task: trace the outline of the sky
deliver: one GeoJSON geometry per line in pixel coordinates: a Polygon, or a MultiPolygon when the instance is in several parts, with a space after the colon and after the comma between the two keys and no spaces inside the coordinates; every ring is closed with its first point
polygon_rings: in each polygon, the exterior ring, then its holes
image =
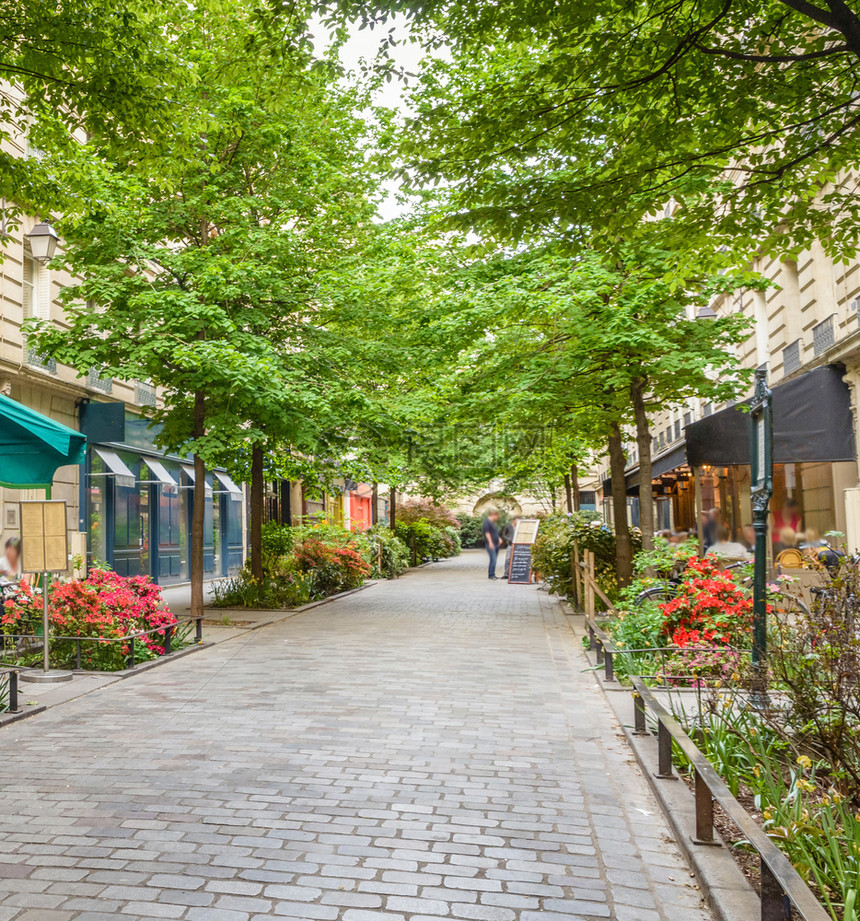
{"type": "MultiPolygon", "coordinates": [[[[418,72],[424,52],[420,45],[409,40],[409,32],[404,16],[395,16],[389,24],[371,31],[367,28],[361,30],[356,22],[351,28],[351,36],[341,49],[340,58],[343,67],[349,72],[357,72],[363,61],[370,62],[375,58],[382,42],[387,36],[389,29],[394,28],[397,43],[389,52],[398,70],[413,74],[418,72]]],[[[394,109],[406,114],[408,110],[405,100],[404,81],[393,79],[382,84],[373,101],[378,105],[394,109]]],[[[394,179],[384,185],[388,193],[378,208],[380,220],[387,221],[404,214],[407,209],[405,205],[397,199],[397,184],[394,179]]],[[[321,22],[312,26],[320,53],[326,47],[328,34],[321,22]]]]}

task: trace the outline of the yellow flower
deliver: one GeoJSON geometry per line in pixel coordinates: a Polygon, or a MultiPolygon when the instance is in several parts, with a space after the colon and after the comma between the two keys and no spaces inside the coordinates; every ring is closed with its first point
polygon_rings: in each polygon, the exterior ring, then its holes
{"type": "Polygon", "coordinates": [[[763,815],[764,819],[767,820],[771,820],[772,818],[772,814],[770,810],[764,810],[763,815]]]}
{"type": "Polygon", "coordinates": [[[761,774],[760,769],[758,765],[755,765],[753,770],[754,776],[758,778],[761,774]]]}
{"type": "Polygon", "coordinates": [[[813,784],[806,779],[800,778],[797,782],[798,788],[806,792],[812,792],[815,788],[813,784]]]}
{"type": "Polygon", "coordinates": [[[808,770],[812,767],[812,763],[810,758],[806,755],[802,755],[797,758],[797,764],[801,766],[804,770],[808,770]]]}

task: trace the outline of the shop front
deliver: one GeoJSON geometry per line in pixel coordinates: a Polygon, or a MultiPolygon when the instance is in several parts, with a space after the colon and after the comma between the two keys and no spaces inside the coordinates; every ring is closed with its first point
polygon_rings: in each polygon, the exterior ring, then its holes
{"type": "MultiPolygon", "coordinates": [[[[90,439],[81,483],[81,527],[88,535],[87,564],[104,560],[121,575],[148,575],[161,584],[181,583],[190,579],[190,539],[194,500],[195,469],[188,458],[161,453],[152,441],[158,431],[147,420],[126,410],[123,403],[89,403],[81,407],[81,427],[90,439]]],[[[222,469],[206,473],[204,521],[204,570],[206,578],[217,578],[238,571],[243,563],[243,492],[222,469]]]]}
{"type": "MultiPolygon", "coordinates": [[[[858,476],[853,414],[849,389],[844,380],[845,368],[840,365],[825,365],[773,388],[773,420],[774,492],[771,501],[770,537],[774,555],[783,549],[817,543],[830,531],[846,532],[845,491],[857,486],[858,476]]],[[[752,522],[750,499],[750,418],[744,407],[736,405],[686,427],[686,458],[700,478],[701,510],[716,509],[736,541],[742,539],[744,528],[752,522]]]]}
{"type": "MultiPolygon", "coordinates": [[[[771,502],[770,534],[773,557],[788,547],[817,543],[831,531],[846,532],[846,491],[857,487],[858,475],[853,412],[844,366],[825,365],[773,388],[774,438],[774,492],[771,502]]],[[[685,426],[685,441],[653,459],[652,481],[656,530],[696,533],[703,515],[717,509],[716,518],[727,527],[732,541],[743,543],[750,537],[746,530],[752,521],[750,498],[750,416],[743,405],[736,405],[685,426]]],[[[638,468],[629,471],[625,479],[632,526],[638,526],[638,468]]],[[[611,480],[604,481],[604,497],[610,496],[611,480]]]]}

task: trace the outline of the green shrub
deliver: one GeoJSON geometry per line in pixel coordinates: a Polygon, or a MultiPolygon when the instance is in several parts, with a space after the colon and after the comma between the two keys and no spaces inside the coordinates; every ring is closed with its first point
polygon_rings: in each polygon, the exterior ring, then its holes
{"type": "Polygon", "coordinates": [[[459,528],[460,524],[457,517],[450,509],[429,499],[417,499],[406,501],[396,509],[396,520],[408,525],[421,519],[438,528],[452,527],[459,528]]]}
{"type": "Polygon", "coordinates": [[[459,533],[453,526],[441,528],[435,526],[425,519],[419,519],[410,523],[396,521],[396,534],[409,549],[412,565],[417,565],[422,562],[450,557],[460,553],[459,533]]]}
{"type": "MultiPolygon", "coordinates": [[[[594,552],[597,578],[604,592],[611,597],[616,596],[618,587],[615,571],[615,534],[598,512],[582,511],[574,513],[554,513],[541,521],[536,542],[533,548],[532,559],[533,568],[548,585],[550,592],[570,597],[573,591],[571,561],[574,541],[578,542],[580,557],[586,549],[594,552]]],[[[641,537],[631,530],[630,534],[634,552],[641,548],[641,537]]]]}
{"type": "Polygon", "coordinates": [[[395,579],[409,566],[410,556],[409,548],[387,525],[379,524],[367,530],[356,534],[355,541],[363,557],[371,565],[370,578],[377,579],[395,579]]]}
{"type": "Polygon", "coordinates": [[[310,575],[312,582],[312,597],[322,598],[360,586],[371,572],[371,566],[361,555],[354,542],[343,546],[327,542],[316,536],[310,536],[295,545],[292,555],[297,572],[310,575]]]}
{"type": "Polygon", "coordinates": [[[269,572],[276,568],[277,561],[281,558],[287,556],[292,548],[294,540],[295,529],[286,525],[281,525],[270,520],[262,525],[262,559],[264,572],[269,572]]]}
{"type": "Polygon", "coordinates": [[[469,549],[484,547],[484,542],[482,529],[483,519],[477,516],[467,516],[459,515],[460,529],[459,534],[462,548],[469,549]]]}

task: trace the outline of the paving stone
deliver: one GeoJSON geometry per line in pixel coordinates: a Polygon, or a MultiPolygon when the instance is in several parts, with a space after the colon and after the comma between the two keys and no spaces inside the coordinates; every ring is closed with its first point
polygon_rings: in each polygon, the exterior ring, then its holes
{"type": "Polygon", "coordinates": [[[468,551],[458,558],[428,567],[215,646],[47,710],[0,737],[19,780],[0,789],[0,921],[260,921],[281,918],[312,921],[596,921],[711,921],[643,778],[618,737],[616,723],[558,601],[535,588],[487,582],[484,553],[468,551]]]}

